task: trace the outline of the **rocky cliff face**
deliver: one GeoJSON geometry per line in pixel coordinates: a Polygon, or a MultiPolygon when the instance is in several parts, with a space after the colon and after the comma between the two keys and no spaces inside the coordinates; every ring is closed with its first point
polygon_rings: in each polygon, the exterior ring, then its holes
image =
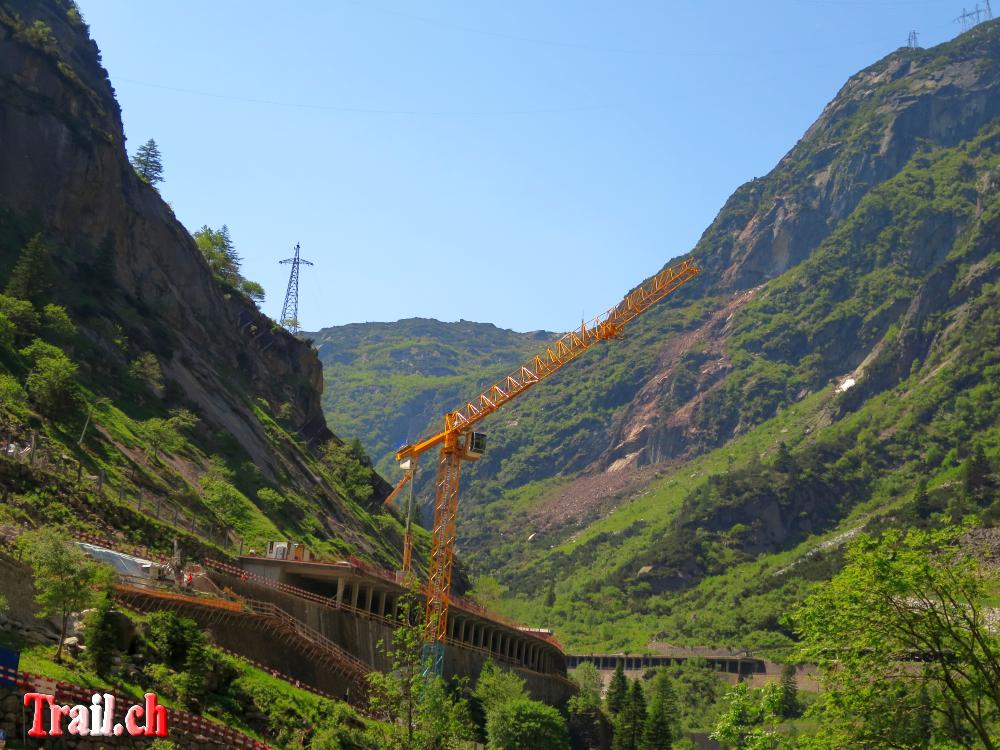
{"type": "MultiPolygon", "coordinates": [[[[0,207],[11,217],[25,219],[61,244],[55,260],[64,279],[91,279],[99,268],[112,272],[96,284],[105,290],[106,309],[89,304],[76,311],[100,347],[104,324],[125,324],[132,345],[156,353],[165,373],[211,424],[232,434],[260,468],[273,471],[275,457],[248,401],[262,397],[275,411],[284,404],[295,430],[311,442],[329,438],[320,404],[322,377],[320,363],[309,346],[284,332],[239,295],[226,295],[216,283],[190,236],[155,189],[138,180],[128,161],[119,109],[96,46],[62,4],[23,1],[4,3],[0,23],[0,207]],[[35,21],[44,23],[50,34],[30,30],[35,21]]],[[[103,347],[108,356],[117,356],[114,348],[103,347]]]]}
{"type": "MultiPolygon", "coordinates": [[[[716,298],[698,325],[679,337],[666,339],[653,366],[627,407],[617,414],[610,428],[608,446],[588,467],[591,472],[623,469],[691,455],[743,432],[780,405],[857,366],[871,352],[863,348],[851,329],[829,329],[826,335],[789,342],[795,356],[805,359],[836,340],[855,344],[844,349],[796,393],[783,394],[759,415],[740,414],[738,410],[708,418],[705,403],[719,398],[732,367],[732,316],[767,282],[810,257],[873,188],[893,178],[917,153],[954,145],[973,137],[1000,113],[1000,26],[986,24],[952,42],[929,50],[901,49],[852,77],[797,144],[766,177],[749,182],[735,192],[691,253],[705,271],[697,284],[690,285],[672,302],[677,307],[700,297],[716,298]]],[[[943,226],[930,226],[928,239],[945,249],[956,228],[943,226]]],[[[914,266],[928,260],[914,253],[914,266]]],[[[741,397],[754,396],[744,388],[741,397]]]]}

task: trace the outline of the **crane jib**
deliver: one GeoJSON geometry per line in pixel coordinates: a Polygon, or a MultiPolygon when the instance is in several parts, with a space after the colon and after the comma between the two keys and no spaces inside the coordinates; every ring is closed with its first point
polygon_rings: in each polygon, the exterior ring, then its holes
{"type": "MultiPolygon", "coordinates": [[[[615,307],[563,336],[531,361],[485,391],[476,399],[445,415],[444,430],[417,443],[405,446],[395,456],[412,475],[420,455],[431,448],[440,446],[430,555],[426,592],[425,637],[435,674],[442,675],[444,654],[443,643],[448,636],[449,603],[454,554],[461,462],[478,460],[485,448],[483,436],[471,431],[475,424],[568,363],[600,341],[615,338],[626,324],[698,274],[700,270],[689,261],[684,262],[663,271],[630,293],[615,307]]],[[[404,551],[404,570],[409,570],[410,540],[407,533],[404,551]]]]}
{"type": "Polygon", "coordinates": [[[444,430],[417,443],[402,447],[396,454],[397,461],[417,457],[428,450],[443,444],[448,434],[469,430],[482,419],[498,410],[506,403],[553,373],[600,341],[616,338],[624,326],[644,311],[698,274],[700,270],[690,261],[686,261],[666,269],[626,296],[621,303],[576,329],[565,334],[530,362],[480,394],[476,399],[445,415],[444,430]]]}

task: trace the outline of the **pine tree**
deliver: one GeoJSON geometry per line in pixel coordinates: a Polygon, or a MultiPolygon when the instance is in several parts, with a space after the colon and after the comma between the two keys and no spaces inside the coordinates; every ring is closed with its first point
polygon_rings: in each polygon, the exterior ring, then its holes
{"type": "Polygon", "coordinates": [[[556,599],[555,588],[555,584],[554,580],[550,580],[546,593],[545,600],[545,606],[551,608],[555,603],[556,599]]]}
{"type": "Polygon", "coordinates": [[[139,177],[145,182],[153,186],[163,181],[163,169],[161,153],[154,139],[150,138],[147,142],[140,146],[131,160],[133,167],[139,177]]]}
{"type": "Polygon", "coordinates": [[[626,702],[628,695],[628,688],[627,681],[624,675],[622,662],[618,662],[615,671],[609,685],[606,696],[606,702],[608,709],[612,716],[619,714],[626,702]]]}
{"type": "Polygon", "coordinates": [[[640,679],[636,679],[627,690],[626,700],[614,724],[613,750],[640,750],[647,716],[645,697],[640,679]]]}
{"type": "Polygon", "coordinates": [[[669,676],[665,671],[659,670],[652,681],[652,694],[643,732],[642,750],[670,750],[674,740],[680,738],[680,728],[676,693],[669,676]]]}
{"type": "Polygon", "coordinates": [[[926,479],[921,479],[917,486],[913,501],[914,511],[920,518],[927,519],[931,514],[933,509],[930,503],[927,491],[927,484],[926,479]]]}
{"type": "Polygon", "coordinates": [[[971,454],[962,467],[962,486],[964,498],[972,503],[980,503],[984,498],[986,490],[989,484],[990,465],[986,458],[981,444],[976,443],[971,454]]]}
{"type": "Polygon", "coordinates": [[[5,291],[7,295],[37,303],[43,300],[52,286],[50,250],[41,234],[36,234],[22,250],[8,280],[5,291]]]}
{"type": "Polygon", "coordinates": [[[794,473],[796,466],[795,462],[785,442],[781,441],[779,445],[774,465],[777,470],[781,472],[789,475],[794,473]]]}
{"type": "Polygon", "coordinates": [[[798,688],[796,676],[796,667],[792,664],[785,664],[782,670],[780,686],[781,692],[780,713],[783,718],[793,718],[798,716],[800,712],[800,707],[798,699],[798,688]]]}

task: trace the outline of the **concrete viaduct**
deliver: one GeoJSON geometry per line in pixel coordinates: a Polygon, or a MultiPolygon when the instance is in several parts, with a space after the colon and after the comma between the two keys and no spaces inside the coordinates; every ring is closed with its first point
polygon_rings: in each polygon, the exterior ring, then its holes
{"type": "MultiPolygon", "coordinates": [[[[206,560],[204,570],[217,585],[247,598],[272,602],[320,633],[372,668],[384,671],[392,668],[379,643],[390,643],[401,596],[406,592],[396,573],[371,566],[357,559],[331,563],[244,556],[238,559],[238,567],[206,560]]],[[[451,601],[444,665],[445,676],[476,676],[489,658],[519,673],[533,697],[554,705],[562,705],[575,691],[575,686],[567,677],[567,661],[560,645],[548,631],[523,627],[455,596],[451,601]]]]}
{"type": "Polygon", "coordinates": [[[567,668],[574,668],[585,662],[593,663],[599,671],[613,671],[621,664],[625,672],[640,672],[650,669],[680,664],[690,658],[702,658],[717,672],[745,677],[758,674],[769,674],[769,664],[762,659],[743,654],[728,654],[716,652],[703,653],[696,650],[678,650],[669,655],[577,654],[566,656],[567,668]]]}

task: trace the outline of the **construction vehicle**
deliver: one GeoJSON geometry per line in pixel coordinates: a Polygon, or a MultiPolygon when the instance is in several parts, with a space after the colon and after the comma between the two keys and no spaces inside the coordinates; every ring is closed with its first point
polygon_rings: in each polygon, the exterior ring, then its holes
{"type": "Polygon", "coordinates": [[[403,446],[395,454],[404,475],[386,501],[386,505],[395,498],[406,484],[410,484],[410,498],[407,509],[403,564],[404,575],[411,567],[413,496],[414,479],[420,457],[432,448],[439,448],[431,550],[426,591],[425,641],[434,672],[440,676],[443,669],[443,643],[446,638],[459,497],[459,480],[462,461],[477,461],[485,451],[485,435],[472,429],[484,418],[554,373],[599,342],[618,337],[625,325],[697,275],[700,271],[691,261],[686,260],[663,271],[625,297],[618,305],[565,335],[518,370],[485,391],[475,400],[445,414],[443,430],[415,443],[403,446]]]}

